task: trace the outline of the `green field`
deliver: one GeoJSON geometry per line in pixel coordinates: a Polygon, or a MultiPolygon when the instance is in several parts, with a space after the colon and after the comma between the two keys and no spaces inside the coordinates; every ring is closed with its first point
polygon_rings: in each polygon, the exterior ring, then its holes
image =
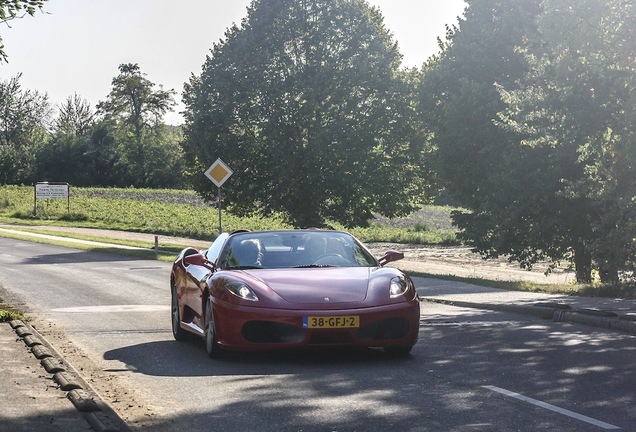
{"type": "MultiPolygon", "coordinates": [[[[96,188],[70,188],[70,206],[65,199],[38,200],[34,204],[34,188],[30,186],[0,186],[0,221],[6,223],[87,227],[141,232],[206,240],[214,239],[218,233],[218,209],[212,204],[204,202],[194,191],[173,190],[96,188]]],[[[371,221],[368,227],[347,229],[365,242],[385,242],[448,245],[458,244],[455,231],[450,222],[451,207],[427,206],[406,218],[389,220],[380,216],[371,221]]],[[[222,216],[223,231],[230,231],[238,229],[260,230],[290,228],[281,217],[237,217],[224,210],[222,216]]],[[[337,229],[345,229],[337,224],[330,224],[337,229]]]]}

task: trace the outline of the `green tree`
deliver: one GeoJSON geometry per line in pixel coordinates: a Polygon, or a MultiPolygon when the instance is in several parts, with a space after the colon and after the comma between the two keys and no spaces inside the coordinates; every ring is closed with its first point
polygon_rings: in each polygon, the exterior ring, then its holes
{"type": "Polygon", "coordinates": [[[454,213],[454,222],[461,230],[461,236],[487,258],[506,254],[512,260],[518,260],[523,267],[530,267],[542,257],[541,253],[530,254],[531,246],[540,245],[536,250],[547,252],[554,233],[552,223],[527,225],[526,221],[537,212],[546,211],[555,204],[548,201],[549,193],[535,175],[543,169],[541,159],[519,149],[517,136],[514,132],[497,127],[498,113],[506,108],[498,92],[499,86],[512,86],[529,71],[525,57],[517,50],[529,39],[536,39],[536,19],[541,9],[541,0],[514,2],[503,0],[469,1],[464,17],[457,25],[448,27],[446,41],[440,44],[442,52],[425,64],[419,92],[420,112],[431,133],[431,141],[434,147],[434,161],[439,186],[460,206],[469,210],[454,213]],[[529,195],[546,201],[529,205],[529,195]]]}
{"type": "Polygon", "coordinates": [[[58,115],[53,122],[53,136],[49,143],[41,148],[37,156],[39,178],[43,180],[68,182],[75,186],[116,186],[121,176],[118,149],[107,124],[103,122],[96,122],[95,113],[86,100],[75,94],[58,107],[58,115]]]}
{"type": "Polygon", "coordinates": [[[47,96],[31,90],[23,90],[19,81],[19,75],[7,81],[0,81],[0,184],[18,184],[36,181],[36,156],[39,150],[43,147],[50,137],[47,128],[47,123],[51,116],[51,107],[47,96]]]}
{"type": "Polygon", "coordinates": [[[225,201],[234,212],[244,215],[282,212],[295,226],[321,226],[330,219],[349,226],[366,224],[374,211],[390,217],[410,213],[422,195],[421,164],[421,140],[414,117],[415,72],[399,70],[401,57],[379,11],[361,0],[336,1],[318,0],[255,0],[241,24],[228,29],[223,40],[214,46],[201,75],[192,77],[184,92],[186,126],[184,148],[193,184],[204,196],[214,197],[213,188],[201,173],[219,156],[236,172],[224,188],[225,201]]]}
{"type": "Polygon", "coordinates": [[[503,116],[506,127],[524,138],[522,145],[525,151],[544,155],[549,165],[540,176],[560,205],[564,212],[558,215],[563,225],[561,229],[562,249],[573,252],[579,281],[589,281],[591,268],[598,268],[603,282],[618,282],[620,270],[633,265],[636,256],[636,89],[636,15],[633,2],[618,0],[545,0],[545,10],[538,22],[541,38],[528,44],[523,51],[533,71],[527,75],[519,89],[501,92],[509,108],[503,116]]]}
{"type": "Polygon", "coordinates": [[[116,140],[121,157],[119,162],[125,170],[125,175],[120,181],[142,187],[152,187],[165,186],[162,182],[172,177],[172,182],[179,182],[181,153],[177,141],[171,141],[175,136],[163,122],[163,116],[175,106],[174,91],[154,88],[155,84],[146,78],[137,64],[121,64],[119,68],[120,74],[113,79],[111,91],[106,101],[100,102],[97,107],[105,122],[109,124],[112,135],[116,140]]]}
{"type": "Polygon", "coordinates": [[[104,122],[97,122],[91,129],[85,152],[90,164],[89,175],[86,180],[86,186],[125,186],[119,182],[123,176],[121,172],[122,168],[119,162],[120,156],[115,138],[114,138],[108,125],[104,122]]]}
{"type": "Polygon", "coordinates": [[[427,65],[421,89],[421,104],[425,116],[430,120],[441,182],[468,212],[455,212],[454,221],[462,230],[462,236],[486,257],[505,255],[527,268],[544,258],[552,261],[573,260],[580,283],[590,281],[593,269],[598,268],[603,282],[617,281],[620,270],[634,265],[635,156],[634,143],[634,49],[636,45],[633,4],[619,0],[552,0],[520,2],[489,1],[469,2],[465,21],[450,31],[443,53],[427,65]]]}
{"type": "MultiPolygon", "coordinates": [[[[34,16],[37,10],[42,10],[45,0],[0,0],[0,24],[4,24],[8,25],[10,21],[24,17],[26,15],[34,16]]],[[[0,62],[7,62],[8,58],[1,36],[0,37],[0,62]]]]}
{"type": "Polygon", "coordinates": [[[67,135],[82,136],[86,134],[94,124],[95,118],[95,114],[87,100],[82,99],[79,95],[75,94],[69,98],[62,104],[58,106],[58,115],[54,122],[54,133],[67,135]]]}

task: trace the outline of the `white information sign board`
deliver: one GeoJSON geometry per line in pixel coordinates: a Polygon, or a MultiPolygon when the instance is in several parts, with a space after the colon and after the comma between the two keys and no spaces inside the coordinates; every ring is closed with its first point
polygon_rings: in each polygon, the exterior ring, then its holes
{"type": "Polygon", "coordinates": [[[36,183],[35,187],[35,191],[36,199],[65,199],[69,198],[69,184],[58,184],[40,183],[36,183]]]}

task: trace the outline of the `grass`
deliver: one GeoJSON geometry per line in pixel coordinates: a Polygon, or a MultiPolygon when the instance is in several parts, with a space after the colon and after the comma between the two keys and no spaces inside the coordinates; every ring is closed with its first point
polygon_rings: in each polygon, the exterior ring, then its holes
{"type": "MultiPolygon", "coordinates": [[[[88,227],[139,232],[206,240],[213,240],[218,233],[218,210],[200,199],[193,191],[101,188],[71,188],[70,211],[67,211],[67,200],[39,200],[36,204],[36,216],[34,216],[34,205],[33,188],[29,186],[0,186],[0,221],[7,223],[19,223],[25,225],[50,225],[88,227]]],[[[450,208],[429,206],[424,208],[414,216],[391,220],[379,217],[367,228],[355,228],[348,230],[365,242],[383,241],[399,243],[457,245],[455,231],[450,224],[450,208]],[[410,227],[413,217],[432,219],[433,223],[426,226],[422,223],[410,227]]],[[[225,232],[240,229],[260,230],[292,228],[280,216],[268,217],[238,217],[223,211],[222,222],[225,232]]],[[[338,229],[345,229],[340,224],[331,224],[338,229]]]]}
{"type": "Polygon", "coordinates": [[[5,305],[0,301],[0,322],[8,322],[13,320],[17,320],[28,321],[27,317],[20,311],[11,307],[5,305]]]}

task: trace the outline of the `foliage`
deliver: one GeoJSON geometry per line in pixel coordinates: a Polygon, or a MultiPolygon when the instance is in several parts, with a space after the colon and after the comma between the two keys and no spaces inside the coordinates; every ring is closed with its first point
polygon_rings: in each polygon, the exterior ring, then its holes
{"type": "Polygon", "coordinates": [[[24,313],[18,310],[5,305],[0,302],[0,322],[8,322],[13,320],[17,320],[28,321],[28,320],[24,313]]]}
{"type": "Polygon", "coordinates": [[[45,144],[49,137],[46,125],[51,114],[51,108],[47,96],[31,90],[23,90],[19,81],[21,74],[6,81],[0,81],[0,184],[11,183],[31,183],[36,178],[37,154],[45,144]]]}
{"type": "Polygon", "coordinates": [[[72,96],[67,98],[66,102],[62,104],[58,107],[59,111],[58,116],[54,122],[54,130],[59,135],[85,136],[94,124],[95,114],[87,100],[81,98],[77,93],[72,96]]]}
{"type": "Polygon", "coordinates": [[[490,0],[469,3],[465,19],[458,27],[450,29],[444,51],[426,66],[420,93],[420,104],[424,118],[429,119],[436,151],[437,173],[442,184],[457,202],[468,210],[455,212],[454,220],[462,230],[461,237],[488,258],[505,255],[527,268],[544,259],[575,261],[579,281],[590,280],[592,258],[603,270],[611,260],[612,273],[616,278],[618,267],[627,268],[634,262],[634,130],[633,7],[623,8],[620,1],[543,1],[511,2],[490,0]]]}
{"type": "Polygon", "coordinates": [[[181,128],[164,125],[162,117],[174,104],[172,91],[154,90],[154,85],[142,75],[137,65],[120,65],[121,74],[113,80],[114,86],[107,101],[99,104],[97,114],[93,111],[87,101],[75,94],[58,107],[59,115],[50,123],[52,111],[47,96],[34,91],[21,89],[20,75],[0,84],[0,184],[25,184],[40,181],[64,181],[76,186],[125,186],[129,185],[173,187],[186,186],[181,149],[178,143],[182,140],[181,128]],[[49,123],[53,126],[51,131],[47,130],[49,123]]]}
{"type": "MultiPolygon", "coordinates": [[[[483,201],[484,195],[491,194],[509,185],[510,170],[503,162],[510,139],[509,135],[498,129],[492,121],[505,106],[498,96],[496,84],[508,84],[523,76],[527,69],[523,57],[514,51],[532,31],[534,18],[537,14],[539,0],[512,2],[501,0],[470,1],[464,17],[456,26],[447,28],[447,43],[439,45],[443,50],[441,54],[432,58],[424,65],[423,75],[419,89],[419,105],[420,113],[432,135],[434,165],[439,184],[458,204],[478,213],[483,209],[488,209],[488,203],[483,201]]],[[[505,191],[501,191],[493,200],[505,195],[505,191]]]]}
{"type": "MultiPolygon", "coordinates": [[[[500,92],[509,109],[502,115],[504,126],[522,137],[522,151],[549,162],[538,174],[536,183],[541,184],[557,204],[548,212],[537,213],[530,223],[556,226],[561,249],[573,251],[579,281],[590,281],[592,267],[598,268],[603,282],[618,282],[620,270],[633,265],[636,260],[636,116],[636,15],[633,3],[620,0],[607,1],[593,0],[553,0],[544,2],[545,10],[537,22],[542,39],[530,43],[521,50],[531,67],[532,72],[526,75],[519,88],[500,92]]],[[[537,201],[531,198],[530,203],[537,205],[537,201]]]]}
{"type": "Polygon", "coordinates": [[[534,21],[538,13],[540,1],[514,2],[489,0],[480,2],[470,2],[463,19],[456,27],[448,28],[446,44],[441,44],[442,53],[425,64],[419,92],[421,114],[428,122],[435,148],[434,157],[437,177],[440,185],[457,203],[466,209],[454,213],[455,222],[463,231],[460,235],[488,258],[508,253],[528,268],[535,262],[526,256],[526,239],[517,239],[516,234],[523,229],[524,210],[513,208],[518,204],[523,204],[523,200],[509,202],[510,198],[529,193],[541,194],[541,185],[534,182],[530,175],[538,168],[512,145],[514,134],[498,128],[493,121],[506,106],[500,99],[497,85],[510,85],[525,75],[527,68],[526,62],[517,49],[528,38],[536,33],[534,21]],[[495,238],[497,233],[503,233],[504,239],[495,238]],[[518,244],[520,253],[515,253],[518,244]]]}
{"type": "Polygon", "coordinates": [[[342,1],[310,0],[255,0],[241,25],[230,28],[221,42],[215,45],[203,68],[201,76],[191,78],[184,94],[186,124],[184,150],[194,185],[204,196],[213,197],[209,181],[201,174],[218,156],[235,171],[224,191],[224,202],[238,215],[261,214],[282,214],[294,226],[322,226],[328,219],[348,226],[365,225],[375,211],[391,217],[410,213],[422,196],[422,149],[412,107],[413,71],[399,71],[400,56],[378,10],[359,0],[342,1]]]}
{"type": "MultiPolygon", "coordinates": [[[[34,16],[38,9],[42,11],[45,0],[0,0],[0,23],[7,23],[12,20],[20,18],[26,15],[34,16]]],[[[2,41],[2,37],[0,37],[0,62],[8,62],[8,57],[5,51],[5,47],[2,41]]]]}
{"type": "Polygon", "coordinates": [[[38,153],[38,181],[63,181],[75,186],[118,185],[122,177],[120,162],[121,156],[118,150],[116,141],[109,126],[103,122],[98,122],[79,133],[75,132],[69,133],[59,130],[44,148],[38,153]]]}
{"type": "Polygon", "coordinates": [[[174,103],[174,90],[154,89],[155,84],[146,78],[137,64],[121,64],[119,68],[120,74],[113,79],[111,92],[106,100],[98,104],[97,109],[115,140],[119,157],[117,162],[119,171],[122,177],[118,185],[134,184],[140,187],[175,186],[182,185],[179,175],[182,171],[181,154],[177,144],[180,137],[162,122],[164,114],[172,109],[174,103]]]}

